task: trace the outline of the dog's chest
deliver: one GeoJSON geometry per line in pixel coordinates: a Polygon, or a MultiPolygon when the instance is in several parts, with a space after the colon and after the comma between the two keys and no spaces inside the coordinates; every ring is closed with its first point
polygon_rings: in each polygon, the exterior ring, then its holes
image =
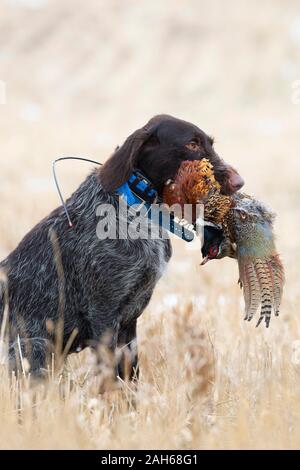
{"type": "MultiPolygon", "coordinates": [[[[110,298],[113,299],[113,310],[120,312],[116,315],[120,318],[121,323],[128,323],[131,319],[136,318],[140,315],[148,303],[150,299],[156,284],[163,272],[171,256],[170,240],[135,240],[137,241],[123,242],[119,241],[116,246],[110,247],[110,255],[104,258],[110,262],[106,266],[106,270],[102,270],[101,277],[105,276],[105,281],[109,281],[110,298]]],[[[101,289],[101,282],[99,288],[101,289]]]]}
{"type": "Polygon", "coordinates": [[[120,312],[121,314],[121,323],[125,324],[138,317],[143,311],[149,302],[156,284],[159,279],[162,275],[171,256],[170,245],[169,240],[143,243],[143,246],[139,245],[138,248],[139,255],[135,262],[132,259],[124,278],[123,293],[120,312]]]}
{"type": "Polygon", "coordinates": [[[151,286],[156,283],[163,273],[171,255],[169,240],[158,240],[152,241],[145,240],[137,243],[133,243],[127,257],[127,262],[125,268],[124,279],[130,286],[133,284],[142,283],[145,288],[148,284],[151,286]]]}

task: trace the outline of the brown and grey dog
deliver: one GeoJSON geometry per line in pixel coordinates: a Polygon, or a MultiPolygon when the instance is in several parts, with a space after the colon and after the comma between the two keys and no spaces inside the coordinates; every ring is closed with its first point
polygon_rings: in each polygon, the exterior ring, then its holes
{"type": "MultiPolygon", "coordinates": [[[[64,349],[73,332],[78,331],[67,351],[70,353],[88,345],[95,346],[107,331],[111,333],[110,347],[114,350],[118,347],[127,344],[129,348],[135,343],[137,320],[149,302],[155,286],[171,256],[171,245],[168,239],[145,240],[141,239],[99,239],[96,234],[97,219],[96,208],[101,204],[111,204],[117,208],[119,203],[116,190],[127,181],[134,169],[139,169],[152,183],[160,196],[166,180],[174,178],[182,161],[206,158],[213,164],[216,177],[224,193],[231,194],[241,188],[243,181],[236,171],[218,156],[213,147],[213,140],[195,125],[167,115],[160,115],[151,119],[146,125],[129,136],[123,145],[117,149],[104,165],[91,173],[66,202],[74,227],[69,228],[63,207],[58,207],[27,234],[17,247],[0,265],[1,271],[5,272],[6,280],[0,282],[0,321],[8,305],[8,322],[9,354],[12,367],[17,367],[19,354],[26,357],[30,364],[32,373],[38,375],[45,366],[46,357],[53,348],[54,334],[48,324],[56,325],[63,314],[61,345],[64,349]]],[[[137,353],[133,352],[130,376],[137,370],[137,353]]],[[[119,376],[125,377],[121,360],[118,369],[119,376]]]]}

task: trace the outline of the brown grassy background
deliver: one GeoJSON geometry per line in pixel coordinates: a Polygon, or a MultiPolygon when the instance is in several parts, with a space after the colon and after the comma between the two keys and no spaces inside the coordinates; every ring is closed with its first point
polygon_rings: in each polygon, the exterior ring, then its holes
{"type": "MultiPolygon", "coordinates": [[[[231,260],[215,261],[200,269],[199,241],[187,246],[181,241],[174,242],[174,255],[167,272],[159,284],[149,307],[139,322],[139,345],[141,356],[141,379],[138,392],[125,386],[119,391],[99,397],[96,380],[90,372],[91,357],[86,353],[69,358],[63,375],[31,390],[27,378],[9,386],[5,366],[1,366],[0,394],[0,448],[297,448],[300,444],[299,401],[300,397],[299,366],[293,360],[294,341],[300,339],[299,320],[299,180],[300,106],[292,103],[292,82],[300,77],[300,9],[298,0],[247,1],[187,0],[183,2],[127,0],[0,0],[0,79],[6,83],[6,104],[0,104],[0,198],[0,258],[13,249],[27,230],[59,202],[51,177],[50,162],[59,155],[85,155],[103,161],[128,134],[155,114],[165,112],[194,122],[216,138],[216,149],[223,158],[237,167],[246,180],[246,190],[269,204],[278,214],[276,227],[279,248],[286,267],[287,281],[281,316],[271,322],[269,331],[243,322],[243,303],[237,285],[237,265],[231,260]]],[[[66,163],[59,169],[65,195],[69,194],[90,170],[84,163],[66,163]]]]}

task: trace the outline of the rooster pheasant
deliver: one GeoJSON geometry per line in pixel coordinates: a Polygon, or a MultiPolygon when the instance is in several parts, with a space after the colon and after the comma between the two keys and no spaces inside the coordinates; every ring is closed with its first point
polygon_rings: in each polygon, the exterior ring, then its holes
{"type": "Polygon", "coordinates": [[[273,224],[275,216],[263,203],[243,193],[237,193],[231,196],[221,194],[219,185],[214,176],[212,165],[204,158],[202,161],[187,161],[183,162],[174,181],[170,182],[164,189],[164,202],[170,206],[176,203],[182,205],[204,203],[204,219],[212,224],[205,228],[205,235],[202,250],[204,257],[202,264],[211,259],[217,259],[227,256],[237,258],[239,269],[239,282],[243,290],[246,311],[245,320],[251,320],[261,304],[260,315],[257,326],[264,320],[268,328],[273,311],[276,317],[279,313],[284,281],[284,269],[276,250],[273,229],[273,224]]]}

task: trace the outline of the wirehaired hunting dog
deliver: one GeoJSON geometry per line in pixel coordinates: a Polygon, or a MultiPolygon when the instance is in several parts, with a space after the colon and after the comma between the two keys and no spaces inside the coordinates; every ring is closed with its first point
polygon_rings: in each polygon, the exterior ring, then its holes
{"type": "MultiPolygon", "coordinates": [[[[11,368],[18,368],[18,357],[26,357],[30,364],[31,373],[38,375],[45,366],[47,356],[54,346],[54,326],[61,322],[61,347],[71,353],[87,346],[96,346],[106,333],[110,332],[109,346],[113,351],[125,344],[132,351],[129,375],[133,376],[137,369],[136,334],[137,320],[149,302],[155,286],[171,256],[171,247],[169,239],[98,239],[96,233],[98,218],[95,210],[102,204],[112,204],[117,210],[119,202],[117,190],[128,181],[133,171],[138,170],[148,179],[160,197],[166,180],[174,178],[182,161],[206,158],[213,164],[216,177],[224,193],[231,194],[243,186],[243,181],[237,172],[217,155],[213,147],[213,140],[195,125],[167,115],[160,115],[151,119],[146,125],[129,136],[123,145],[117,149],[105,164],[92,172],[66,202],[67,208],[74,227],[69,228],[63,206],[59,207],[34,227],[24,238],[17,247],[0,265],[1,271],[5,273],[6,281],[0,281],[0,320],[4,320],[9,346],[11,368]]],[[[124,364],[121,360],[117,366],[120,377],[125,377],[124,364]]]]}

